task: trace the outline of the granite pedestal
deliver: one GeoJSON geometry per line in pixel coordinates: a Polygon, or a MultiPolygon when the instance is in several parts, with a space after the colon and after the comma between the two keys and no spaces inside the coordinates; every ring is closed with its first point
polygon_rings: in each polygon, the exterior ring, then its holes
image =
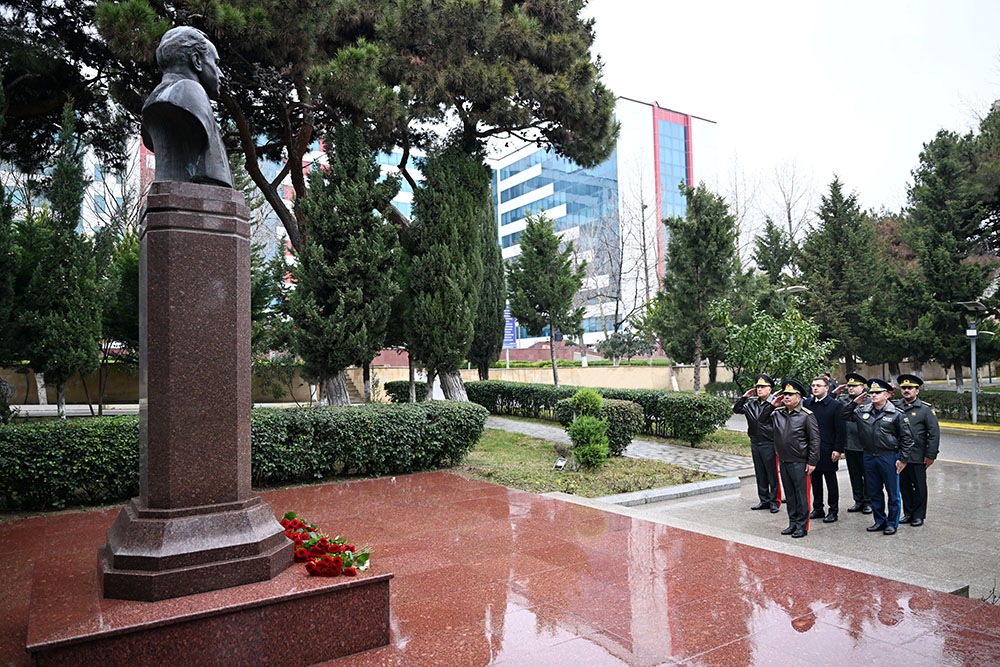
{"type": "Polygon", "coordinates": [[[293,547],[268,506],[251,491],[250,409],[251,405],[249,212],[239,191],[224,187],[178,182],[155,182],[149,192],[140,230],[140,339],[140,494],[125,507],[108,533],[100,557],[104,594],[109,598],[153,601],[270,579],[293,562],[293,547]]]}

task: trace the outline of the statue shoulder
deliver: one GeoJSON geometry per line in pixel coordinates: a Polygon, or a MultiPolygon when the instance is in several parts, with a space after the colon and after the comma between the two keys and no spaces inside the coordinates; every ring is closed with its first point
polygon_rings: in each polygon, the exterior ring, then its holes
{"type": "Polygon", "coordinates": [[[155,104],[168,104],[185,110],[202,119],[207,118],[214,120],[214,115],[208,95],[200,83],[190,79],[183,78],[171,80],[164,80],[156,87],[146,100],[143,106],[143,111],[155,104]]]}

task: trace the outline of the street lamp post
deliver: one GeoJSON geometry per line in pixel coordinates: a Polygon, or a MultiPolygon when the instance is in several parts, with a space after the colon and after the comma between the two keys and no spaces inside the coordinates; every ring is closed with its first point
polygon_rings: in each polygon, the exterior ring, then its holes
{"type": "Polygon", "coordinates": [[[973,425],[977,424],[977,367],[976,352],[977,330],[977,321],[979,313],[987,311],[985,305],[978,301],[958,303],[973,313],[971,328],[966,330],[966,335],[970,338],[971,344],[972,389],[972,408],[971,419],[973,425]]]}

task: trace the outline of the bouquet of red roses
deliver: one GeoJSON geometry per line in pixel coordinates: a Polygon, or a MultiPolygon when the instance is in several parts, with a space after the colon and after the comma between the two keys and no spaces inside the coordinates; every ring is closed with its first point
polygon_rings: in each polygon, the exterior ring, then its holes
{"type": "Polygon", "coordinates": [[[370,563],[371,549],[367,547],[359,549],[339,536],[332,538],[320,533],[316,525],[303,521],[293,512],[287,512],[280,522],[285,529],[286,536],[294,542],[296,561],[306,562],[306,569],[310,574],[320,576],[355,576],[357,572],[367,569],[370,563]]]}

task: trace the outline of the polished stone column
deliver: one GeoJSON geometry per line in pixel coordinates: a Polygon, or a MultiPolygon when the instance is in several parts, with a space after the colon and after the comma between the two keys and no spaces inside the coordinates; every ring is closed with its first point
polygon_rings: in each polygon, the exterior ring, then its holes
{"type": "Polygon", "coordinates": [[[269,579],[292,563],[292,546],[267,505],[251,491],[250,409],[251,405],[249,212],[239,191],[224,187],[178,182],[156,182],[148,194],[140,232],[140,494],[123,509],[100,552],[105,597],[156,600],[269,579]]]}

